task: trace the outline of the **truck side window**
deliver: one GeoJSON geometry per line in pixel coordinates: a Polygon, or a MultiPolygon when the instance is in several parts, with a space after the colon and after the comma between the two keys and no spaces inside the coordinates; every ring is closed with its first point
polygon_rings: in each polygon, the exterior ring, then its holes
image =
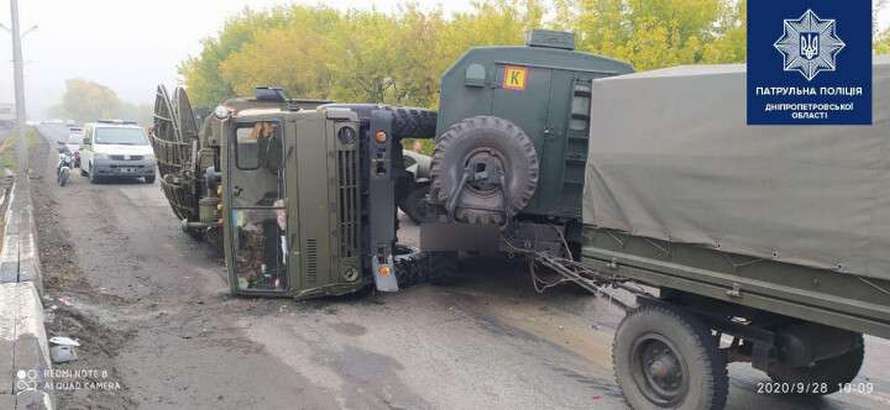
{"type": "Polygon", "coordinates": [[[275,170],[280,164],[281,140],[278,136],[279,132],[279,123],[264,121],[236,128],[236,164],[239,169],[246,170],[258,169],[261,165],[275,170]]]}

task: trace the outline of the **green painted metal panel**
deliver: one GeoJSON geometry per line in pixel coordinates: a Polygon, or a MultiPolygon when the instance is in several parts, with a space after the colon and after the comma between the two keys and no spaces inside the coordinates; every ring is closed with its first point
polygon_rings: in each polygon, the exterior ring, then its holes
{"type": "Polygon", "coordinates": [[[672,243],[633,236],[608,230],[588,228],[585,232],[585,245],[582,251],[582,258],[585,263],[605,274],[616,274],[657,287],[679,290],[823,324],[890,338],[890,294],[886,293],[890,286],[890,282],[796,265],[726,253],[694,245],[672,243]]]}
{"type": "Polygon", "coordinates": [[[572,107],[576,105],[575,87],[592,79],[632,72],[631,66],[618,61],[571,50],[542,47],[483,47],[471,49],[446,71],[442,78],[437,135],[441,135],[451,125],[464,119],[479,115],[493,115],[509,120],[524,130],[534,142],[541,166],[538,189],[523,214],[563,217],[570,219],[579,219],[583,184],[583,169],[587,151],[586,128],[580,131],[571,129],[574,123],[577,129],[578,118],[573,120],[572,107]],[[515,69],[523,71],[521,84],[515,84],[515,69]],[[480,81],[480,68],[484,68],[484,81],[480,81]]]}

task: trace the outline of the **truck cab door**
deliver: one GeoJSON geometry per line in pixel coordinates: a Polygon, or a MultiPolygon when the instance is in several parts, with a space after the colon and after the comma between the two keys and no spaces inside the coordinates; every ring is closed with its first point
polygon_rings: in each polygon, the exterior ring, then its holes
{"type": "Polygon", "coordinates": [[[236,122],[226,135],[229,140],[224,155],[225,179],[225,203],[226,259],[230,286],[234,294],[287,295],[291,287],[291,281],[288,272],[292,244],[288,235],[288,195],[286,179],[286,168],[282,157],[284,149],[283,132],[284,123],[279,119],[266,118],[251,122],[236,122]]]}

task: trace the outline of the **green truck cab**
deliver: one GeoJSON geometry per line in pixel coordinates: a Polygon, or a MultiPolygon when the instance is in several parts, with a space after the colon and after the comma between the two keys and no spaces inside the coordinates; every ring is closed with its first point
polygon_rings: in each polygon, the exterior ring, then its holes
{"type": "Polygon", "coordinates": [[[279,89],[258,88],[256,97],[227,100],[207,116],[199,133],[185,90],[178,89],[172,97],[160,86],[155,111],[156,122],[150,135],[161,173],[161,186],[185,232],[216,244],[224,251],[231,293],[238,295],[287,296],[300,299],[352,293],[372,283],[381,291],[397,291],[397,260],[405,255],[404,247],[397,247],[394,190],[399,174],[394,152],[402,150],[399,140],[393,133],[394,110],[376,106],[361,110],[345,106],[323,105],[325,101],[287,100],[279,89]]]}

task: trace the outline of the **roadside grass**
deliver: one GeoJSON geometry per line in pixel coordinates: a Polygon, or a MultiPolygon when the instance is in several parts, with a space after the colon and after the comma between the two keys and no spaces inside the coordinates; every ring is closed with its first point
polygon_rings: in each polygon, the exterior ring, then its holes
{"type": "MultiPolygon", "coordinates": [[[[15,171],[18,167],[18,162],[16,144],[22,136],[20,133],[11,133],[0,145],[0,169],[6,168],[15,171]]],[[[37,144],[38,138],[37,131],[33,128],[28,128],[24,133],[24,137],[26,140],[28,152],[37,144]]]]}

